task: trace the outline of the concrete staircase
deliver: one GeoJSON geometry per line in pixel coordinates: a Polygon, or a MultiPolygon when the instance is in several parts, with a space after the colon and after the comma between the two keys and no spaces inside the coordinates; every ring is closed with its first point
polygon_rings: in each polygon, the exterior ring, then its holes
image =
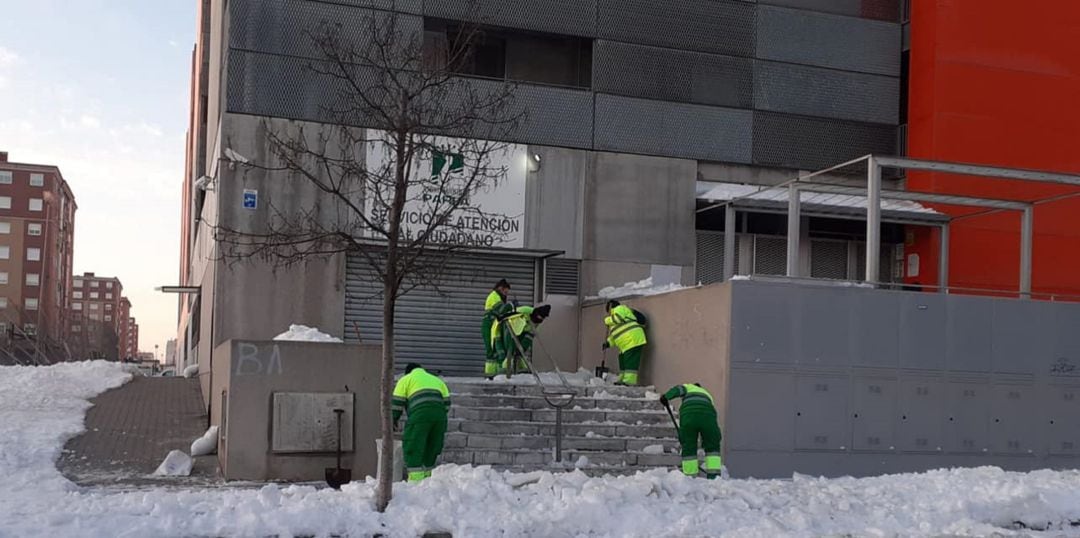
{"type": "Polygon", "coordinates": [[[474,382],[454,382],[449,384],[453,403],[442,463],[490,465],[498,469],[521,471],[579,468],[589,474],[625,474],[658,467],[676,468],[680,460],[676,433],[668,415],[656,399],[647,399],[645,388],[604,386],[594,387],[576,387],[578,394],[571,406],[563,411],[563,465],[554,464],[555,428],[555,412],[542,397],[540,387],[533,385],[516,385],[478,380],[474,382]]]}

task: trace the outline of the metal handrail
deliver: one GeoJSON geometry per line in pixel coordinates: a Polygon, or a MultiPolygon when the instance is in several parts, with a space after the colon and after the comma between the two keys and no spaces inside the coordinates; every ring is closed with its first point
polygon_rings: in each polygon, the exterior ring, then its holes
{"type": "MultiPolygon", "coordinates": [[[[552,390],[542,379],[534,366],[530,355],[526,353],[516,334],[511,329],[509,333],[522,360],[526,365],[536,380],[541,390],[541,395],[549,406],[554,408],[556,417],[555,430],[555,462],[562,462],[562,411],[574,403],[577,392],[569,383],[553,358],[545,352],[561,382],[562,387],[552,390]]],[[[506,375],[509,379],[516,370],[517,358],[508,358],[506,375]]],[[[500,319],[499,323],[506,323],[500,319]]]]}

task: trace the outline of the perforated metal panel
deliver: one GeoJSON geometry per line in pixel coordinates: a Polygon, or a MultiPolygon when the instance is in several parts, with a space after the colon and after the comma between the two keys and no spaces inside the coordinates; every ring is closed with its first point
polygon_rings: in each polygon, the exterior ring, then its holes
{"type": "Polygon", "coordinates": [[[843,70],[899,76],[901,56],[901,30],[898,24],[762,5],[758,7],[757,24],[757,58],[807,65],[813,65],[843,70]]]}
{"type": "Polygon", "coordinates": [[[523,84],[518,86],[514,94],[515,105],[527,111],[515,141],[525,143],[580,148],[591,148],[593,141],[593,92],[523,84]]]}
{"type": "Polygon", "coordinates": [[[472,4],[458,0],[425,0],[423,10],[425,15],[454,20],[475,20],[485,24],[503,27],[525,29],[544,32],[591,37],[595,35],[596,6],[594,0],[480,0],[472,4]]]}
{"type": "Polygon", "coordinates": [[[820,169],[867,154],[892,154],[895,150],[895,126],[785,115],[770,112],[754,111],[753,116],[753,164],[769,165],[811,170],[820,169]]]}
{"type": "Polygon", "coordinates": [[[580,260],[561,258],[550,258],[545,261],[545,294],[571,295],[576,296],[579,292],[580,260]]]}
{"type": "Polygon", "coordinates": [[[773,237],[757,235],[754,239],[754,250],[753,273],[764,275],[786,275],[786,262],[787,258],[786,247],[786,238],[780,237],[773,237]]]}
{"type": "MultiPolygon", "coordinates": [[[[723,232],[697,230],[696,235],[697,243],[696,250],[696,281],[702,284],[712,284],[724,281],[724,251],[725,237],[723,232]]],[[[735,262],[734,266],[737,274],[739,263],[739,250],[736,246],[735,253],[735,262]]],[[[744,238],[739,234],[736,238],[737,246],[744,238]]]]}
{"type": "Polygon", "coordinates": [[[810,246],[811,277],[843,280],[848,278],[847,272],[848,258],[848,246],[846,241],[812,240],[810,246]]]}
{"type": "Polygon", "coordinates": [[[751,86],[752,70],[751,59],[602,40],[597,40],[594,46],[593,79],[594,89],[608,93],[681,102],[685,102],[744,108],[752,106],[751,86]]]}
{"type": "Polygon", "coordinates": [[[837,14],[893,22],[897,22],[900,14],[899,0],[756,0],[761,4],[766,4],[796,8],[812,11],[837,14]]]}
{"type": "Polygon", "coordinates": [[[656,101],[599,94],[596,101],[596,149],[746,163],[750,161],[751,111],[656,101]]]}
{"type": "Polygon", "coordinates": [[[753,3],[725,0],[670,0],[663,2],[648,0],[597,0],[597,36],[608,39],[689,50],[746,56],[754,55],[756,9],[753,3]]]}
{"type": "MultiPolygon", "coordinates": [[[[485,297],[499,279],[506,278],[512,285],[511,297],[526,305],[534,302],[535,273],[536,261],[530,258],[502,255],[498,256],[459,256],[450,260],[436,288],[431,286],[414,289],[397,301],[395,323],[395,360],[399,367],[409,362],[418,362],[433,370],[449,375],[479,375],[483,370],[484,351],[480,325],[485,297]]],[[[344,332],[347,342],[357,342],[355,325],[365,342],[382,342],[382,307],[381,284],[371,276],[367,263],[355,253],[347,257],[345,320],[344,332]]]]}
{"type": "Polygon", "coordinates": [[[896,125],[899,117],[900,78],[845,72],[836,70],[763,61],[757,61],[754,65],[754,107],[758,109],[807,115],[896,125]]]}
{"type": "MultiPolygon", "coordinates": [[[[879,264],[879,275],[878,282],[888,283],[898,281],[894,277],[892,271],[894,259],[891,245],[883,246],[879,264]]],[[[856,244],[856,273],[851,277],[856,280],[861,280],[865,278],[866,266],[866,244],[861,242],[856,244]]]]}

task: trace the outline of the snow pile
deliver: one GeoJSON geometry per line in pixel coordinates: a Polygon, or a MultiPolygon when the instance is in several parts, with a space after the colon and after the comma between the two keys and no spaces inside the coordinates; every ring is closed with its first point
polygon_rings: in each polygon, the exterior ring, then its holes
{"type": "Polygon", "coordinates": [[[663,444],[652,444],[654,445],[649,445],[643,448],[642,452],[646,454],[664,454],[665,450],[663,444]]]}
{"type": "Polygon", "coordinates": [[[341,339],[322,332],[319,329],[297,324],[292,324],[286,332],[280,334],[272,339],[276,341],[294,341],[313,342],[336,343],[342,343],[341,339]]]}
{"type": "Polygon", "coordinates": [[[183,376],[186,378],[192,378],[197,376],[199,369],[198,364],[193,364],[186,367],[183,371],[183,376]]]}
{"type": "Polygon", "coordinates": [[[209,455],[215,452],[217,448],[218,438],[218,426],[215,425],[208,428],[204,435],[192,442],[190,449],[191,455],[193,457],[209,455]]]}
{"type": "Polygon", "coordinates": [[[670,284],[654,286],[652,276],[637,282],[628,282],[621,286],[615,287],[607,287],[600,289],[597,296],[586,298],[589,299],[615,299],[634,296],[648,296],[662,294],[685,289],[688,287],[677,284],[670,284]]]}
{"type": "Polygon", "coordinates": [[[158,476],[186,476],[190,475],[193,464],[193,459],[181,450],[171,450],[164,460],[154,472],[153,475],[158,476]]]}
{"type": "MultiPolygon", "coordinates": [[[[373,511],[375,482],[370,479],[347,484],[339,491],[307,485],[267,485],[259,489],[154,487],[135,491],[79,490],[58,474],[53,464],[66,438],[79,432],[89,398],[130,378],[114,363],[66,363],[50,367],[0,367],[0,524],[0,536],[372,536],[415,536],[440,531],[471,537],[508,536],[672,537],[677,536],[862,536],[1013,535],[1016,523],[1049,530],[1051,536],[1076,534],[1071,522],[1080,520],[1080,471],[1005,472],[993,466],[863,478],[820,479],[797,475],[791,480],[707,480],[687,478],[675,470],[654,470],[630,476],[591,478],[580,471],[515,474],[482,467],[447,465],[437,468],[432,478],[418,484],[396,484],[394,499],[385,515],[373,511]]],[[[590,465],[585,457],[574,464],[590,465]]]]}

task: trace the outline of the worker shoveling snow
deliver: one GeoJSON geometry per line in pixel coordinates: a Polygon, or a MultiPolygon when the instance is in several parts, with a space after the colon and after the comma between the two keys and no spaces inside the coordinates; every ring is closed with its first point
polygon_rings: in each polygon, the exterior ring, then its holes
{"type": "Polygon", "coordinates": [[[656,470],[623,477],[590,477],[578,471],[517,475],[484,467],[446,465],[436,468],[432,477],[416,485],[400,484],[386,513],[374,512],[374,480],[357,480],[338,491],[306,485],[195,489],[160,486],[125,492],[76,488],[53,466],[66,439],[80,431],[90,398],[129,379],[115,363],[64,363],[49,367],[0,367],[0,516],[0,536],[370,536],[407,537],[440,530],[458,536],[553,536],[628,537],[723,536],[765,537],[843,535],[861,536],[1016,535],[1015,528],[1049,529],[1052,536],[1075,534],[1072,521],[1080,521],[1080,471],[1007,472],[989,467],[863,478],[818,479],[798,475],[790,480],[707,480],[687,478],[677,471],[656,470]]]}
{"type": "Polygon", "coordinates": [[[312,342],[335,343],[342,343],[341,339],[322,332],[317,328],[310,327],[298,324],[292,324],[287,331],[275,336],[273,340],[278,341],[295,341],[312,342]]]}

